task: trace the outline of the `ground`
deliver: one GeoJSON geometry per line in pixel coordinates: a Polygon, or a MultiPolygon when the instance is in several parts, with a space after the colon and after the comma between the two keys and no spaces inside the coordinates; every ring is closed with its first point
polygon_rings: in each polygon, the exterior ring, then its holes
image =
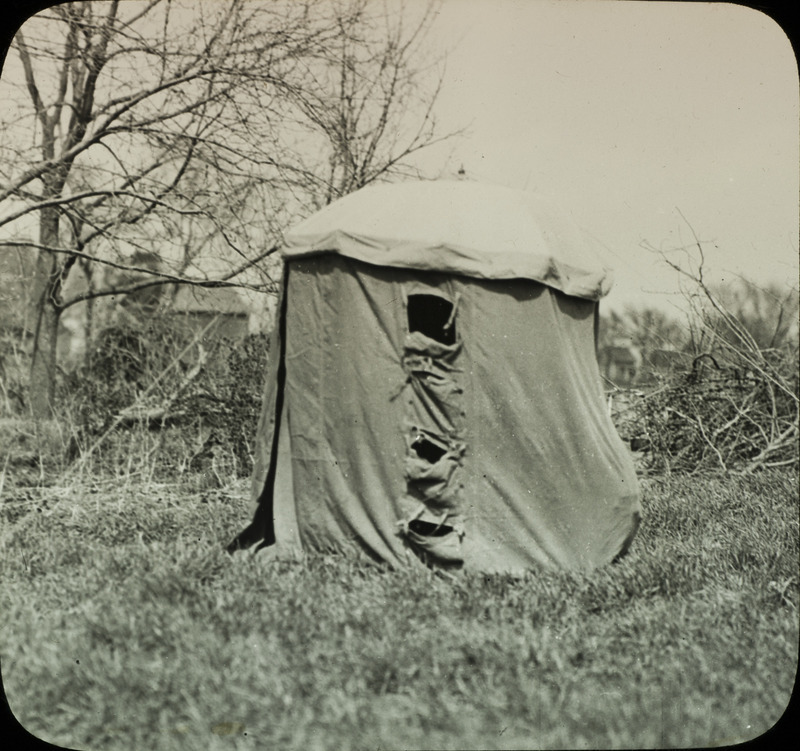
{"type": "Polygon", "coordinates": [[[11,710],[30,732],[53,743],[80,749],[177,749],[626,748],[731,744],[758,736],[778,721],[788,703],[798,663],[798,482],[790,473],[762,473],[751,477],[653,478],[644,481],[644,523],[627,559],[590,574],[540,570],[524,578],[387,570],[353,556],[312,556],[300,562],[275,561],[269,554],[226,556],[223,547],[248,518],[248,500],[242,483],[206,492],[129,478],[74,482],[69,486],[4,491],[0,529],[0,656],[4,685],[11,710]]]}

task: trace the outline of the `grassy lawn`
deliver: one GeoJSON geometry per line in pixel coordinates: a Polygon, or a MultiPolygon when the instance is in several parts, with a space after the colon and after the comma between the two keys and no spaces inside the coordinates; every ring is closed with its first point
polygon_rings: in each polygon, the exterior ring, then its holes
{"type": "Polygon", "coordinates": [[[524,579],[463,574],[448,578],[423,571],[388,571],[354,558],[316,556],[294,563],[272,560],[268,554],[227,556],[220,549],[248,518],[244,486],[202,494],[153,483],[43,489],[0,498],[0,655],[5,690],[12,710],[29,731],[51,742],[78,749],[236,749],[573,748],[695,746],[730,744],[760,735],[778,720],[788,703],[798,662],[798,483],[792,474],[767,473],[747,478],[668,478],[644,480],[645,520],[629,557],[591,575],[539,571],[524,579]]]}

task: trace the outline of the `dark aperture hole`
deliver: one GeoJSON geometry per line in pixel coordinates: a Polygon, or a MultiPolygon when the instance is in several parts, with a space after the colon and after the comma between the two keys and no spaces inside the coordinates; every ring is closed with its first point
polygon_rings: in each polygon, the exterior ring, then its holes
{"type": "Polygon", "coordinates": [[[423,436],[419,435],[411,442],[411,447],[419,457],[428,462],[434,464],[445,455],[446,449],[432,442],[423,436]]]}
{"type": "Polygon", "coordinates": [[[418,331],[431,339],[446,345],[456,344],[455,320],[450,321],[453,311],[453,306],[451,302],[439,296],[424,294],[415,294],[408,297],[408,324],[410,332],[418,331]]]}
{"type": "Polygon", "coordinates": [[[422,536],[435,537],[444,536],[454,531],[453,527],[443,524],[440,525],[417,519],[408,523],[408,528],[415,533],[422,536]]]}

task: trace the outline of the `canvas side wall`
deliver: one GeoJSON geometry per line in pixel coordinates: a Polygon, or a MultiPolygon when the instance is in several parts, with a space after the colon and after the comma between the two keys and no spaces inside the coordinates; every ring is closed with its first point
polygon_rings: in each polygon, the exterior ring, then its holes
{"type": "Polygon", "coordinates": [[[253,514],[251,523],[231,541],[228,547],[229,552],[250,547],[254,545],[267,546],[275,543],[274,502],[280,443],[277,436],[286,432],[286,413],[284,396],[286,375],[285,360],[286,325],[288,301],[287,291],[289,270],[287,265],[283,270],[281,288],[275,321],[270,338],[270,351],[265,376],[260,417],[258,422],[254,444],[254,467],[251,479],[251,495],[253,499],[253,514]]]}
{"type": "Polygon", "coordinates": [[[397,564],[406,556],[397,532],[398,498],[403,486],[404,439],[398,428],[405,377],[398,352],[402,328],[402,290],[392,280],[393,272],[368,266],[332,255],[321,255],[291,262],[286,360],[287,370],[286,398],[288,407],[295,508],[303,546],[319,549],[355,549],[377,559],[397,564]]]}
{"type": "MultiPolygon", "coordinates": [[[[542,564],[584,569],[610,561],[634,529],[639,497],[630,459],[605,412],[594,351],[594,303],[571,298],[529,280],[484,281],[402,269],[386,269],[333,255],[322,255],[291,261],[286,321],[284,418],[277,450],[274,511],[279,546],[283,528],[290,539],[295,533],[283,519],[296,519],[297,536],[307,548],[351,548],[392,564],[426,559],[441,565],[460,564],[483,571],[520,571],[542,564]]],[[[265,500],[264,474],[254,485],[255,496],[265,500]]]]}
{"type": "Polygon", "coordinates": [[[479,570],[522,570],[540,564],[583,569],[607,563],[619,552],[638,524],[639,490],[631,459],[605,410],[594,347],[595,303],[572,297],[527,280],[463,281],[460,321],[469,380],[466,384],[469,450],[465,464],[466,512],[465,558],[479,570]]]}

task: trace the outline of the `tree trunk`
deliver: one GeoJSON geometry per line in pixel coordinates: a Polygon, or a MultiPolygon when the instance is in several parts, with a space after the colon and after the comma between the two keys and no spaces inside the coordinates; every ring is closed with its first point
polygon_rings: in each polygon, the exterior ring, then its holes
{"type": "MultiPolygon", "coordinates": [[[[29,409],[33,417],[48,419],[52,416],[55,403],[56,361],[58,326],[61,310],[59,302],[61,269],[55,254],[40,248],[36,264],[32,296],[34,332],[29,389],[29,409]]],[[[45,209],[40,217],[40,243],[44,246],[57,246],[59,221],[57,212],[45,209]]]]}
{"type": "Polygon", "coordinates": [[[52,415],[55,402],[56,360],[57,333],[60,311],[45,299],[40,302],[40,307],[31,365],[30,378],[29,403],[31,415],[35,418],[49,419],[52,415]]]}

